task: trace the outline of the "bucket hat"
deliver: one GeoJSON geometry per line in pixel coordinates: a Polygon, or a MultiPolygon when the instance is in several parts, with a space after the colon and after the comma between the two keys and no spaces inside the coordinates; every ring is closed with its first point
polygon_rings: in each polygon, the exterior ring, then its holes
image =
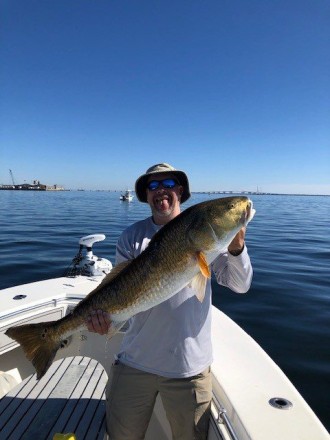
{"type": "Polygon", "coordinates": [[[181,203],[184,203],[191,196],[189,186],[189,182],[187,176],[183,171],[175,169],[174,167],[166,163],[161,163],[152,166],[147,169],[146,173],[140,176],[136,181],[135,186],[135,190],[138,200],[142,202],[147,203],[147,196],[146,192],[147,184],[149,177],[158,173],[168,173],[176,177],[180,184],[183,188],[183,192],[181,198],[181,203]]]}

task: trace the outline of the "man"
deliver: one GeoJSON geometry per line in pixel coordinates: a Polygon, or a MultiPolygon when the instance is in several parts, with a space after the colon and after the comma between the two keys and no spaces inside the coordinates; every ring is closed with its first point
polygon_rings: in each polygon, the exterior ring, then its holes
{"type": "MultiPolygon", "coordinates": [[[[144,438],[157,395],[160,394],[171,428],[173,439],[178,440],[206,439],[207,435],[212,389],[210,367],[212,360],[211,331],[211,284],[208,280],[204,299],[201,304],[190,287],[186,287],[168,300],[149,310],[139,313],[131,318],[116,360],[112,368],[107,393],[107,429],[111,440],[136,440],[144,438]]],[[[119,238],[116,250],[116,264],[137,257],[147,246],[151,238],[161,227],[181,213],[181,206],[190,196],[189,182],[185,172],[174,169],[170,164],[162,163],[153,166],[137,179],[135,186],[136,197],[142,202],[148,203],[153,216],[129,226],[119,238]]],[[[226,286],[238,293],[244,293],[249,289],[252,278],[252,268],[245,244],[245,227],[236,236],[228,247],[228,251],[218,256],[212,265],[218,284],[226,286]]],[[[96,310],[88,320],[88,330],[103,334],[107,333],[110,322],[107,313],[96,310]]]]}

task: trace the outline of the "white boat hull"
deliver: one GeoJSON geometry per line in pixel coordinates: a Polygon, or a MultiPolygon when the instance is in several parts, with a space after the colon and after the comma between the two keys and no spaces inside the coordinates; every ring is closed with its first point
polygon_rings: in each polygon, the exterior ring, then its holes
{"type": "MultiPolygon", "coordinates": [[[[234,438],[229,436],[228,429],[221,418],[217,422],[219,409],[225,408],[227,418],[238,439],[267,440],[321,440],[330,439],[327,431],[311,409],[286,376],[257,343],[226,315],[213,307],[212,335],[214,352],[214,362],[212,366],[214,400],[212,404],[212,418],[210,426],[209,440],[234,438]],[[278,398],[280,403],[286,399],[292,403],[292,407],[285,409],[274,408],[269,402],[273,398],[278,398]]],[[[75,278],[59,278],[19,286],[1,290],[0,321],[0,368],[5,376],[11,380],[12,387],[34,372],[32,365],[25,357],[20,347],[3,333],[11,326],[29,322],[37,322],[58,319],[66,314],[101,281],[103,277],[89,277],[79,276],[75,278]],[[13,299],[20,295],[26,296],[21,299],[13,299]]],[[[87,356],[95,359],[101,363],[108,374],[115,355],[118,351],[123,333],[119,333],[110,340],[82,329],[76,333],[67,342],[66,346],[58,351],[56,359],[71,356],[87,356]]],[[[147,439],[167,440],[171,438],[169,426],[159,398],[148,431],[147,439]]],[[[2,388],[0,379],[0,395],[9,389],[2,388]]]]}

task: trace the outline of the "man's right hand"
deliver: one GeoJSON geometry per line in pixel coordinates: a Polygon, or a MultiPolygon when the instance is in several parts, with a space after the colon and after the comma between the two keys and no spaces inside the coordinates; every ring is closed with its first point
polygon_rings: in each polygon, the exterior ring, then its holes
{"type": "Polygon", "coordinates": [[[98,334],[102,335],[107,334],[111,323],[110,315],[108,313],[101,310],[94,310],[88,317],[86,322],[87,328],[90,332],[98,333],[98,334]]]}

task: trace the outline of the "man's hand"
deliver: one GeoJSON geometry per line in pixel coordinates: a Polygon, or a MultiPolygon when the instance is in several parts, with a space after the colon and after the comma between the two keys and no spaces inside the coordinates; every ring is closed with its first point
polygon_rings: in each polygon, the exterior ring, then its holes
{"type": "Polygon", "coordinates": [[[235,256],[238,256],[243,251],[244,247],[246,228],[247,227],[243,227],[236,235],[228,247],[228,249],[229,253],[235,256]]]}
{"type": "Polygon", "coordinates": [[[111,323],[110,316],[109,314],[101,310],[96,310],[98,311],[92,311],[91,315],[89,315],[86,322],[87,328],[90,332],[94,332],[99,334],[102,335],[107,334],[111,323]]]}

